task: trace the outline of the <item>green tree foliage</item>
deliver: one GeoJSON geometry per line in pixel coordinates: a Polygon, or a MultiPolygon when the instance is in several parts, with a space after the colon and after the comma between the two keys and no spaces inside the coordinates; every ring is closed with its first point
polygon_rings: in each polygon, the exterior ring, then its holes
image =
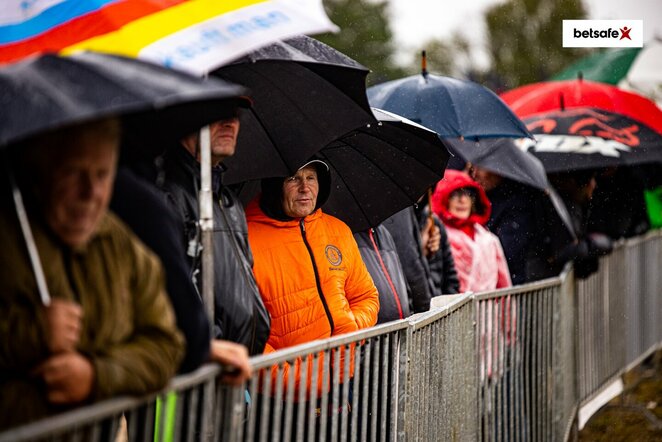
{"type": "MultiPolygon", "coordinates": [[[[468,40],[460,32],[455,32],[449,40],[434,39],[428,41],[420,48],[419,53],[424,49],[427,53],[427,68],[430,73],[449,76],[458,78],[462,77],[464,73],[472,68],[471,53],[471,46],[468,40]]],[[[420,66],[416,66],[413,72],[420,72],[420,66]]]]}
{"type": "Polygon", "coordinates": [[[340,27],[341,31],[336,34],[330,33],[314,36],[319,40],[346,54],[368,68],[372,71],[368,78],[368,83],[374,84],[403,76],[405,72],[393,63],[394,46],[392,41],[393,37],[389,22],[388,9],[388,2],[384,0],[324,0],[324,5],[328,15],[334,23],[340,27]]]}
{"type": "Polygon", "coordinates": [[[492,7],[486,12],[487,38],[487,45],[491,63],[491,70],[500,77],[503,87],[510,88],[533,82],[543,81],[568,66],[574,61],[588,52],[580,49],[562,48],[562,19],[586,19],[586,11],[580,0],[510,0],[506,2],[492,7]]]}

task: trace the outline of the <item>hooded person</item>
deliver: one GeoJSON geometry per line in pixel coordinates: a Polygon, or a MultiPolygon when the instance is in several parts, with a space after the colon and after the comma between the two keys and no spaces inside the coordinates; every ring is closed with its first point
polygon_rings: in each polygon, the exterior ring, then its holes
{"type": "MultiPolygon", "coordinates": [[[[261,193],[247,206],[248,238],[254,257],[254,274],[265,305],[271,317],[271,331],[265,349],[265,353],[370,327],[376,323],[379,309],[379,295],[362,259],[356,242],[349,227],[342,221],[323,212],[321,207],[330,195],[331,181],[328,165],[321,160],[312,160],[300,168],[293,176],[264,179],[261,183],[261,193]]],[[[300,360],[295,365],[296,388],[299,384],[300,360]]],[[[286,367],[283,379],[287,380],[290,367],[286,367]]],[[[311,368],[308,373],[310,385],[311,368]]]]}
{"type": "Polygon", "coordinates": [[[432,210],[440,217],[446,228],[460,283],[460,291],[483,291],[512,286],[506,259],[499,239],[484,227],[490,217],[491,205],[482,187],[465,173],[454,170],[446,170],[444,178],[438,183],[432,198],[432,210]]]}

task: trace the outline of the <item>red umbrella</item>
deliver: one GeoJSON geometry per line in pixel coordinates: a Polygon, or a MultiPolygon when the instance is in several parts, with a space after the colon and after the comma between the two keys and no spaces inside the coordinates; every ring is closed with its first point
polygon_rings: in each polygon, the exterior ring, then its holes
{"type": "Polygon", "coordinates": [[[656,132],[662,134],[662,110],[652,101],[647,98],[611,85],[579,79],[575,80],[541,82],[523,86],[504,93],[501,97],[521,119],[542,112],[580,108],[588,108],[597,109],[624,116],[644,124],[656,132]]]}

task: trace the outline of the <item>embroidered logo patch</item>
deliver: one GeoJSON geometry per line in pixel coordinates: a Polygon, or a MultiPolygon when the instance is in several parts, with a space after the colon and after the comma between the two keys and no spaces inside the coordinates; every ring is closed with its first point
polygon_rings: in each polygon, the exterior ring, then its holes
{"type": "Polygon", "coordinates": [[[330,264],[334,266],[339,266],[342,262],[342,254],[340,250],[335,246],[331,245],[327,245],[325,251],[325,255],[330,264]]]}

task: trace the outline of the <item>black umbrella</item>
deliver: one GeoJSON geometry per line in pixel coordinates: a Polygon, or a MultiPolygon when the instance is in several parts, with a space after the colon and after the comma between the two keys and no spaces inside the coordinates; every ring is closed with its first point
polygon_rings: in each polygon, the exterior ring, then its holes
{"type": "MultiPolygon", "coordinates": [[[[51,55],[36,57],[0,69],[0,105],[4,110],[0,122],[0,148],[7,148],[33,136],[64,127],[114,116],[123,116],[125,126],[138,128],[147,143],[140,146],[144,149],[152,148],[155,153],[168,137],[181,137],[208,123],[229,116],[238,104],[246,102],[240,96],[246,89],[217,80],[204,81],[192,76],[133,59],[92,53],[82,53],[68,58],[51,55]]],[[[46,305],[50,299],[20,193],[8,165],[8,174],[11,181],[13,196],[42,299],[46,305]]]]}
{"type": "Polygon", "coordinates": [[[142,149],[161,148],[165,140],[177,139],[195,131],[205,124],[226,117],[233,112],[238,103],[246,103],[246,98],[239,98],[247,89],[215,79],[204,81],[190,75],[134,59],[87,52],[67,57],[45,55],[3,67],[0,71],[0,105],[4,110],[0,125],[0,146],[8,145],[43,132],[110,116],[123,116],[127,126],[144,134],[142,149]]]}
{"type": "Polygon", "coordinates": [[[540,159],[548,173],[585,169],[662,162],[662,134],[645,124],[624,115],[600,109],[588,108],[571,108],[563,110],[556,110],[540,113],[523,118],[536,139],[523,142],[523,147],[540,159]]]}
{"type": "MultiPolygon", "coordinates": [[[[392,113],[373,108],[374,114],[378,121],[346,134],[317,153],[315,158],[324,160],[330,167],[332,185],[329,198],[322,208],[326,212],[340,218],[355,232],[374,227],[390,216],[404,208],[415,204],[428,188],[443,178],[449,154],[445,144],[435,132],[392,113]]],[[[259,179],[240,183],[235,188],[243,204],[247,205],[260,191],[259,179]]]]}
{"type": "Polygon", "coordinates": [[[380,123],[371,124],[350,133],[321,150],[316,156],[329,164],[331,172],[332,186],[329,198],[323,207],[324,211],[338,217],[348,224],[353,231],[361,231],[376,226],[391,215],[406,207],[413,205],[428,189],[443,177],[449,154],[445,144],[435,132],[399,116],[379,109],[372,109],[380,123]]]}
{"type": "Polygon", "coordinates": [[[312,38],[301,36],[268,46],[254,52],[232,64],[215,71],[211,75],[246,86],[250,89],[253,100],[252,108],[241,116],[241,128],[235,155],[223,162],[229,168],[224,177],[225,183],[235,183],[272,176],[284,176],[292,174],[309,158],[326,145],[349,131],[375,121],[368,104],[365,89],[365,80],[368,70],[350,58],[330,47],[312,38]]]}

